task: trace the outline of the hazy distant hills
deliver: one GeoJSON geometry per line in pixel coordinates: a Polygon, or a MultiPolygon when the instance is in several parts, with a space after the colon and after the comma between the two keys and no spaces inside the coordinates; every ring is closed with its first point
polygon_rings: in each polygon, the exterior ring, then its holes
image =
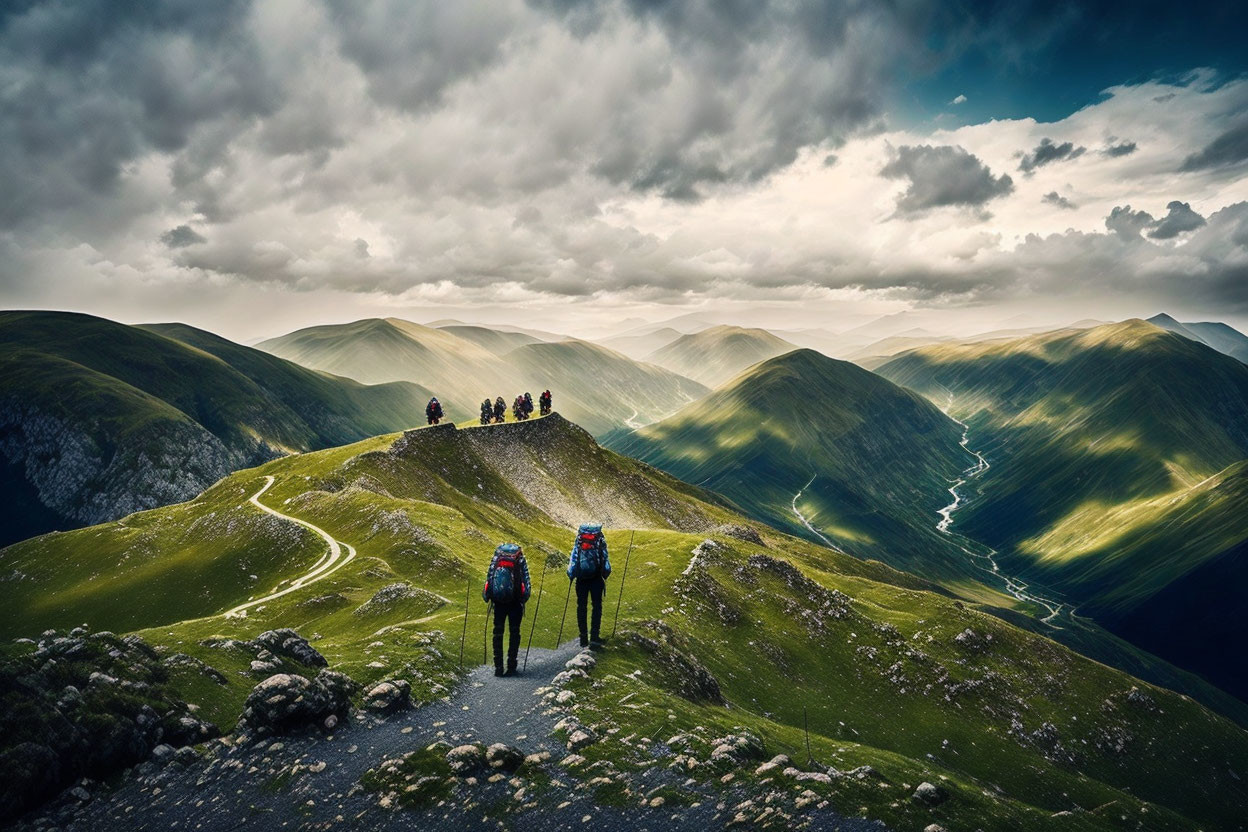
{"type": "Polygon", "coordinates": [[[602,346],[573,339],[544,342],[531,335],[457,323],[434,329],[391,317],[304,329],[260,343],[258,347],[304,365],[368,381],[413,380],[434,391],[453,420],[475,421],[482,399],[502,396],[510,407],[515,395],[528,391],[536,398],[543,389],[551,388],[557,410],[598,436],[625,426],[641,425],[673,411],[707,392],[703,385],[658,366],[640,362],[602,346]]]}
{"type": "Polygon", "coordinates": [[[596,436],[601,436],[622,426],[636,426],[651,422],[706,394],[708,389],[697,382],[655,365],[636,361],[602,346],[584,341],[569,340],[556,343],[531,344],[514,350],[506,356],[515,377],[531,380],[533,397],[546,387],[551,388],[557,410],[596,436]]]}
{"type": "Polygon", "coordinates": [[[331,446],[417,423],[427,391],[411,383],[371,386],[317,372],[183,325],[132,327],[88,315],[54,312],[0,312],[0,443],[4,500],[0,541],[12,541],[50,530],[94,523],[191,497],[230,471],[289,452],[331,446]]]}
{"type": "Polygon", "coordinates": [[[496,354],[506,352],[521,346],[536,343],[541,343],[543,339],[521,332],[509,332],[489,327],[470,325],[449,325],[438,328],[443,331],[472,342],[496,354]]]}
{"type": "Polygon", "coordinates": [[[673,416],[628,435],[610,438],[614,447],[681,478],[726,495],[746,511],[775,526],[818,541],[822,535],[850,553],[879,559],[926,575],[964,578],[972,569],[965,554],[954,554],[946,539],[934,531],[938,508],[948,502],[948,480],[973,460],[959,445],[961,428],[928,401],[850,363],[828,358],[812,350],[798,350],[763,362],[673,416]],[[796,507],[819,532],[808,529],[792,504],[800,491],[796,507]]]}
{"type": "Polygon", "coordinates": [[[1229,355],[1248,364],[1248,336],[1222,322],[1179,322],[1169,315],[1162,313],[1148,319],[1148,322],[1229,355]]]}
{"type": "Polygon", "coordinates": [[[1082,331],[1062,331],[1005,342],[931,346],[901,356],[880,368],[880,374],[943,402],[971,425],[972,445],[984,451],[993,465],[979,483],[982,493],[957,516],[958,529],[1001,550],[1002,564],[1066,593],[1088,615],[1183,665],[1193,667],[1242,696],[1248,691],[1244,665],[1215,658],[1237,649],[1248,630],[1241,599],[1248,511],[1242,461],[1248,458],[1248,366],[1193,339],[1135,320],[1082,331]],[[1211,655],[1201,659],[1186,646],[1198,640],[1211,655]]]}
{"type": "Polygon", "coordinates": [[[765,330],[721,325],[680,337],[652,353],[647,360],[713,388],[731,379],[743,370],[769,358],[797,349],[797,347],[765,330]]]}
{"type": "Polygon", "coordinates": [[[669,327],[665,327],[652,332],[637,334],[627,334],[601,339],[597,343],[614,350],[639,360],[645,359],[657,350],[682,337],[683,333],[669,327]]]}

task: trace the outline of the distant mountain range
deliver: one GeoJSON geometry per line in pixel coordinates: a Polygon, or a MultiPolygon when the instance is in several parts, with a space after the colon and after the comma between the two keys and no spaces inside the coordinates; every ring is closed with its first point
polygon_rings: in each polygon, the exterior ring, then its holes
{"type": "Polygon", "coordinates": [[[1081,612],[1143,646],[1197,671],[1241,696],[1248,695],[1248,672],[1243,663],[1226,661],[1248,636],[1242,578],[1248,567],[1248,505],[1243,462],[1248,458],[1248,366],[1193,339],[1136,319],[1083,331],[1061,331],[1005,342],[931,346],[897,357],[878,373],[947,405],[971,426],[971,439],[992,464],[978,482],[979,494],[958,514],[957,529],[999,550],[1002,567],[1065,593],[1081,612]]]}
{"type": "Polygon", "coordinates": [[[1164,312],[1148,319],[1149,323],[1210,347],[1243,362],[1248,363],[1248,337],[1223,322],[1187,322],[1181,323],[1164,312]]]}
{"type": "Polygon", "coordinates": [[[502,396],[509,406],[517,394],[527,391],[536,399],[541,390],[551,388],[557,410],[598,436],[620,427],[641,425],[670,412],[708,392],[702,384],[658,366],[640,362],[605,347],[575,338],[546,343],[531,335],[462,324],[433,328],[393,318],[363,320],[348,324],[308,328],[262,342],[258,347],[306,366],[346,375],[368,382],[412,380],[435,392],[453,420],[475,421],[482,399],[502,396]]]}
{"type": "Polygon", "coordinates": [[[235,469],[288,453],[332,446],[418,423],[428,391],[410,382],[373,386],[315,371],[184,325],[128,326],[92,316],[57,312],[0,312],[0,481],[4,495],[0,542],[9,542],[47,531],[103,522],[136,511],[187,499],[235,469]]]}
{"type": "Polygon", "coordinates": [[[713,388],[727,382],[744,370],[762,361],[798,349],[795,345],[764,330],[721,325],[679,337],[649,355],[647,360],[713,388]]]}

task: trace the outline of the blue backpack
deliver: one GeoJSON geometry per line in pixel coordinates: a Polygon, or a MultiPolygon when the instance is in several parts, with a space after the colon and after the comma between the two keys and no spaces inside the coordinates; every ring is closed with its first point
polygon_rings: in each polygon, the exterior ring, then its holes
{"type": "Polygon", "coordinates": [[[577,578],[587,578],[596,577],[601,574],[604,564],[604,559],[602,551],[605,543],[601,525],[582,525],[578,530],[575,544],[577,556],[575,569],[577,578]]]}
{"type": "Polygon", "coordinates": [[[516,544],[502,544],[496,550],[497,559],[490,583],[490,599],[496,603],[507,603],[515,600],[520,596],[519,557],[522,549],[516,544]]]}

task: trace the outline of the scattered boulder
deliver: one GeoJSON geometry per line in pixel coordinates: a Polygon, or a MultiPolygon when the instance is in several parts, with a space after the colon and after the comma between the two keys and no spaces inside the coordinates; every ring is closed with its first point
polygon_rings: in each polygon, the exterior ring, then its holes
{"type": "Polygon", "coordinates": [[[770,760],[758,766],[755,770],[755,774],[759,776],[766,776],[781,773],[791,765],[791,759],[786,755],[780,754],[775,756],[770,760]]]}
{"type": "Polygon", "coordinates": [[[258,736],[284,733],[323,722],[328,716],[344,716],[350,706],[350,696],[358,686],[348,677],[332,670],[321,670],[314,679],[286,673],[276,674],[256,685],[247,698],[239,727],[258,736]]]}
{"type": "Polygon", "coordinates": [[[597,661],[596,657],[588,650],[583,650],[570,659],[565,663],[565,668],[572,670],[581,670],[587,673],[596,667],[597,661]]]}
{"type": "Polygon", "coordinates": [[[375,685],[366,692],[364,698],[364,708],[377,713],[388,713],[411,707],[410,690],[410,684],[404,679],[394,681],[384,681],[375,685]]]}
{"type": "Polygon", "coordinates": [[[713,749],[710,760],[715,763],[729,763],[734,765],[752,760],[761,760],[766,755],[763,741],[751,732],[739,729],[737,733],[731,734],[711,741],[713,749]]]}
{"type": "Polygon", "coordinates": [[[366,602],[353,611],[354,616],[368,617],[384,614],[401,608],[413,614],[431,612],[444,605],[444,601],[435,594],[404,581],[400,581],[383,586],[366,602]]]}
{"type": "MultiPolygon", "coordinates": [[[[288,627],[264,632],[257,636],[250,644],[258,650],[266,650],[277,656],[289,658],[310,667],[328,667],[327,660],[301,636],[294,630],[288,627]]],[[[262,655],[257,657],[263,659],[262,655]]]]}
{"type": "Polygon", "coordinates": [[[510,773],[516,771],[525,761],[525,753],[518,748],[501,743],[494,743],[487,748],[485,754],[485,761],[490,768],[510,773]]]}
{"type": "Polygon", "coordinates": [[[761,546],[765,546],[763,539],[757,530],[749,526],[738,524],[728,524],[717,527],[714,531],[720,534],[757,545],[761,546]]]}
{"type": "Polygon", "coordinates": [[[453,748],[448,751],[445,758],[453,773],[462,776],[468,775],[485,768],[485,754],[481,746],[473,744],[465,744],[453,748]]]}
{"type": "Polygon", "coordinates": [[[570,734],[567,744],[568,751],[576,752],[598,741],[598,737],[591,729],[584,727],[575,728],[570,734]]]}
{"type": "Polygon", "coordinates": [[[923,832],[948,832],[943,826],[934,823],[930,824],[924,828],[923,832]]]}
{"type": "Polygon", "coordinates": [[[918,786],[912,796],[912,799],[925,805],[930,806],[936,806],[941,804],[948,800],[949,795],[944,789],[929,782],[924,781],[918,786]]]}

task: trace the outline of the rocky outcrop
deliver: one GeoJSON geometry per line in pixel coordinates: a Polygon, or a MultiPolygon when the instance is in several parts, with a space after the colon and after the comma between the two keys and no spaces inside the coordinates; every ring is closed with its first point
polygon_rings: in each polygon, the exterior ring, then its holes
{"type": "MultiPolygon", "coordinates": [[[[230,449],[210,432],[170,408],[168,420],[155,419],[120,444],[89,423],[78,423],[68,417],[52,413],[32,403],[10,397],[0,401],[0,453],[13,469],[22,472],[38,502],[62,518],[67,527],[89,525],[113,520],[129,514],[190,499],[233,470],[279,455],[269,448],[230,449]]],[[[0,537],[0,544],[13,542],[0,537]]]]}
{"type": "Polygon", "coordinates": [[[410,684],[404,680],[380,682],[368,690],[364,696],[364,708],[377,713],[389,713],[410,708],[412,705],[410,696],[411,690],[410,684]]]}
{"type": "Polygon", "coordinates": [[[359,685],[340,672],[322,669],[314,679],[283,673],[271,676],[255,686],[247,698],[238,728],[247,737],[261,737],[291,732],[314,726],[333,728],[350,708],[350,698],[359,685]]]}
{"type": "Polygon", "coordinates": [[[675,633],[663,625],[651,622],[646,628],[648,632],[633,631],[623,636],[627,645],[641,649],[651,658],[653,668],[669,688],[690,701],[723,704],[723,698],[718,681],[693,655],[691,651],[684,649],[675,633]]]}
{"type": "Polygon", "coordinates": [[[217,727],[198,718],[190,706],[172,694],[167,686],[170,667],[152,648],[136,636],[119,637],[109,632],[89,633],[82,627],[68,633],[47,630],[37,642],[23,639],[0,665],[0,783],[0,822],[39,804],[80,777],[104,778],[145,759],[162,743],[172,749],[216,737],[217,727]]]}

